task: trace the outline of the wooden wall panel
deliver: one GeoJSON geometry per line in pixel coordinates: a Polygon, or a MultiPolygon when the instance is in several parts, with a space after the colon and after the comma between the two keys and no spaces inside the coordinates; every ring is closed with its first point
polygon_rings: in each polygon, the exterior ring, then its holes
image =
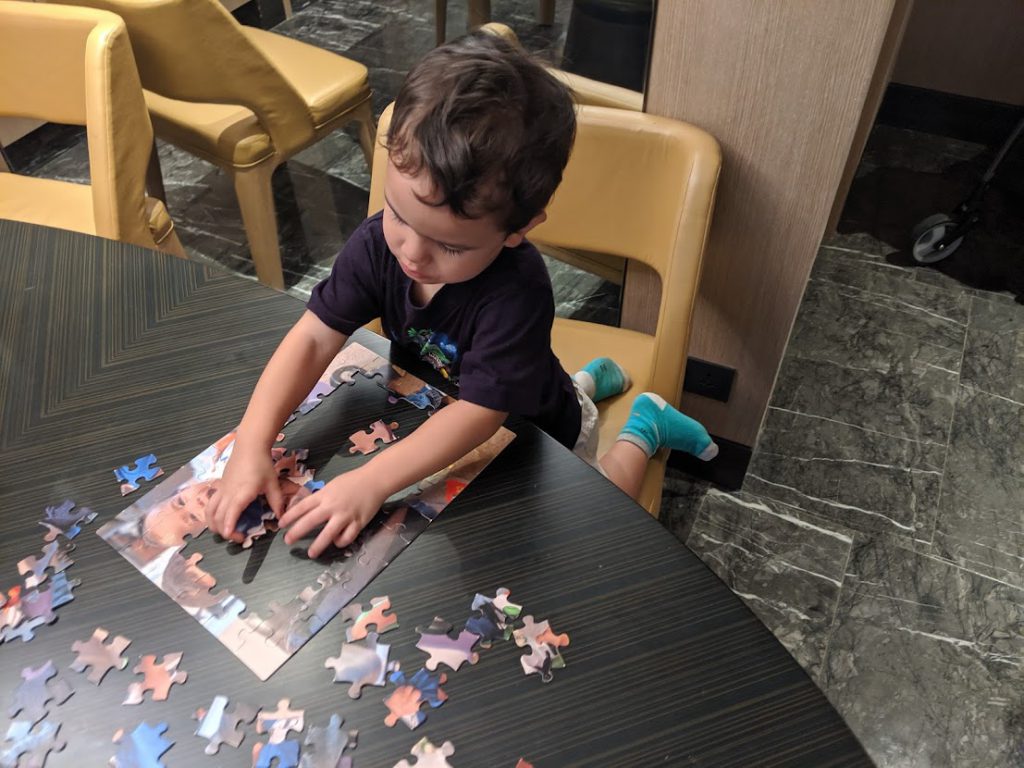
{"type": "Polygon", "coordinates": [[[737,368],[738,374],[730,402],[723,403],[684,393],[683,407],[717,435],[751,446],[755,441],[785,347],[861,115],[896,0],[674,0],[658,4],[645,109],[704,127],[722,143],[724,164],[691,337],[690,355],[737,368]]]}

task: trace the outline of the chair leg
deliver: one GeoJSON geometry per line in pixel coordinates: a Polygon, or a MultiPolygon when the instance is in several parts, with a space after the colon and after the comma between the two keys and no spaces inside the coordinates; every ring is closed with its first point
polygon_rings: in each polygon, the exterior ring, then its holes
{"type": "Polygon", "coordinates": [[[359,124],[359,140],[368,169],[372,171],[373,163],[373,157],[376,145],[376,127],[371,104],[368,100],[364,105],[357,109],[354,118],[359,124]]]}
{"type": "Polygon", "coordinates": [[[259,281],[271,287],[282,290],[284,286],[274,202],[271,183],[271,178],[274,168],[269,162],[252,168],[234,171],[234,184],[251,253],[259,281]]]}
{"type": "Polygon", "coordinates": [[[150,157],[146,172],[145,185],[148,196],[152,197],[161,201],[166,207],[167,201],[157,147],[156,140],[154,137],[152,145],[150,157]]]}
{"type": "Polygon", "coordinates": [[[471,30],[490,22],[491,18],[491,5],[490,0],[469,0],[468,6],[467,29],[471,30]]]}
{"type": "Polygon", "coordinates": [[[446,34],[446,26],[447,0],[435,0],[435,19],[436,45],[440,45],[445,42],[446,34]]]}
{"type": "Polygon", "coordinates": [[[550,26],[554,24],[555,8],[555,0],[539,0],[538,9],[538,23],[544,26],[550,26]]]}
{"type": "Polygon", "coordinates": [[[292,18],[293,12],[291,0],[282,0],[282,5],[284,14],[286,19],[292,18]]]}

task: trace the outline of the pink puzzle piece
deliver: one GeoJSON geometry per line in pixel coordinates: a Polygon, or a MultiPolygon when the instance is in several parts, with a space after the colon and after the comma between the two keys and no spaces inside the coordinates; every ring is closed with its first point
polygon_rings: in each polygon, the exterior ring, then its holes
{"type": "Polygon", "coordinates": [[[353,621],[352,625],[346,630],[346,641],[353,642],[365,638],[368,633],[370,625],[374,625],[378,634],[382,634],[398,627],[397,615],[384,613],[391,608],[390,598],[386,596],[371,598],[371,608],[365,609],[362,604],[356,603],[349,604],[342,612],[342,621],[353,621]]]}
{"type": "Polygon", "coordinates": [[[369,428],[368,432],[357,432],[348,437],[353,444],[348,451],[352,454],[361,453],[365,455],[375,452],[379,448],[377,441],[386,444],[394,442],[397,438],[393,431],[400,425],[396,422],[391,422],[387,424],[381,420],[376,420],[369,428]]]}

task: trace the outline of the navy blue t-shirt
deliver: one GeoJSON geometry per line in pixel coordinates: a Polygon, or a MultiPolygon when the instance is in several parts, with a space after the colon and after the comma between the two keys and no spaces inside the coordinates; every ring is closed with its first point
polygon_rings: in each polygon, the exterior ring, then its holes
{"type": "Polygon", "coordinates": [[[581,411],[572,382],[551,349],[551,329],[554,317],[554,300],[549,276],[538,250],[526,240],[517,248],[505,248],[490,266],[472,280],[444,285],[426,306],[418,307],[411,296],[413,282],[403,271],[384,240],[381,212],[364,221],[339,252],[330,275],[313,289],[308,307],[322,322],[346,336],[373,319],[380,316],[384,332],[392,341],[407,347],[458,386],[460,399],[489,408],[526,417],[568,448],[573,448],[581,429],[581,411]]]}

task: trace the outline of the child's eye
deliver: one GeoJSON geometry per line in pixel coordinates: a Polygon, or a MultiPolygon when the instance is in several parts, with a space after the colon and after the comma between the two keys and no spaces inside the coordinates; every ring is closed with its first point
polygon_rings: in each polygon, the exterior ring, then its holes
{"type": "Polygon", "coordinates": [[[457,256],[462,254],[463,252],[462,250],[456,249],[451,248],[442,244],[441,246],[440,246],[444,253],[451,256],[457,256]]]}
{"type": "Polygon", "coordinates": [[[389,211],[392,218],[395,222],[401,225],[405,225],[404,219],[401,219],[395,211],[389,207],[389,211]]]}

